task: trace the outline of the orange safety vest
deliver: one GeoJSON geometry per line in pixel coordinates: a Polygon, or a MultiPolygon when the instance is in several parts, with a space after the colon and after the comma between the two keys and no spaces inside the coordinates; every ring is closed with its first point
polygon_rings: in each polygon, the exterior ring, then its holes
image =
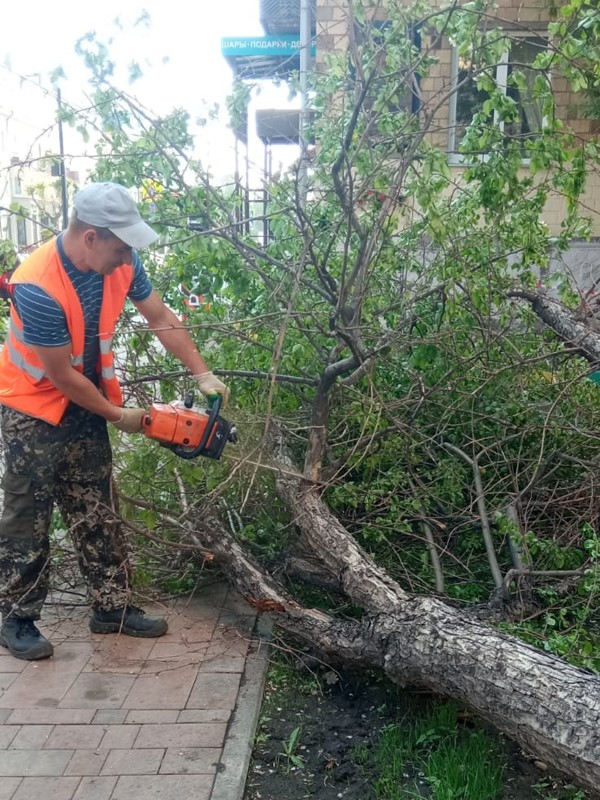
{"type": "MultiPolygon", "coordinates": [[[[7,338],[0,354],[0,403],[55,425],[59,424],[69,404],[69,398],[57,389],[46,376],[43,364],[33,350],[24,342],[22,322],[13,302],[10,311],[10,320],[7,338]]],[[[23,283],[34,284],[48,293],[63,309],[71,339],[71,365],[79,372],[83,371],[85,332],[85,321],[80,301],[63,265],[54,239],[39,248],[16,269],[10,280],[11,285],[23,283]]],[[[111,403],[120,407],[123,402],[120,386],[115,373],[112,344],[116,323],[121,313],[133,279],[133,265],[123,264],[110,275],[104,277],[103,295],[99,321],[100,354],[98,367],[100,389],[111,403]]]]}

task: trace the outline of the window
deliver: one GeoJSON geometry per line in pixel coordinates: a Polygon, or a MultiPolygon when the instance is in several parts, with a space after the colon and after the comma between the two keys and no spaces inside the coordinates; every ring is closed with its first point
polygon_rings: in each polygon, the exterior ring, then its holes
{"type": "Polygon", "coordinates": [[[26,248],[28,243],[27,242],[27,237],[26,220],[22,217],[16,217],[17,231],[17,241],[19,248],[26,248]]]}
{"type": "Polygon", "coordinates": [[[12,177],[12,192],[14,196],[20,196],[23,194],[23,190],[21,178],[19,172],[13,172],[12,177]]]}
{"type": "MultiPolygon", "coordinates": [[[[493,69],[493,77],[497,86],[505,95],[513,100],[517,107],[517,117],[510,120],[501,119],[496,110],[490,123],[496,125],[507,138],[523,142],[537,135],[543,125],[543,113],[541,100],[536,95],[535,86],[537,79],[547,80],[547,74],[530,66],[540,52],[547,47],[547,40],[541,37],[530,36],[513,38],[510,47],[501,60],[493,69]],[[516,71],[521,75],[518,87],[512,76],[516,71]]],[[[474,114],[482,110],[485,102],[489,97],[488,92],[477,87],[477,78],[482,72],[482,68],[473,61],[466,61],[453,51],[452,72],[455,90],[452,95],[450,109],[449,152],[458,157],[466,129],[472,121],[474,114]]]]}

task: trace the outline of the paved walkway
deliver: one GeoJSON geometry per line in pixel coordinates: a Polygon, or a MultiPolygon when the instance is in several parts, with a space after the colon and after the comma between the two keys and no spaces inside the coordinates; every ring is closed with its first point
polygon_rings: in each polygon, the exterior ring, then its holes
{"type": "Polygon", "coordinates": [[[0,800],[237,800],[241,798],[263,689],[266,666],[266,644],[255,634],[256,614],[223,584],[204,587],[192,601],[175,603],[167,609],[169,633],[158,640],[136,639],[119,635],[94,635],[89,632],[87,609],[62,606],[46,608],[41,628],[55,646],[54,658],[37,662],[18,661],[0,647],[0,800]]]}

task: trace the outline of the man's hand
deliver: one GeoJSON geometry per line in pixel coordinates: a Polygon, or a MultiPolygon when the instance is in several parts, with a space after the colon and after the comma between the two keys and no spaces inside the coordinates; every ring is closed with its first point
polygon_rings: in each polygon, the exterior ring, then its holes
{"type": "Polygon", "coordinates": [[[230,393],[228,387],[221,381],[210,371],[193,376],[200,390],[204,396],[209,397],[212,395],[219,394],[223,396],[223,405],[226,405],[230,393]]]}
{"type": "Polygon", "coordinates": [[[121,410],[122,414],[121,418],[116,421],[111,421],[112,424],[119,430],[126,433],[139,433],[142,429],[142,419],[147,413],[147,409],[135,408],[127,408],[123,407],[121,410]]]}

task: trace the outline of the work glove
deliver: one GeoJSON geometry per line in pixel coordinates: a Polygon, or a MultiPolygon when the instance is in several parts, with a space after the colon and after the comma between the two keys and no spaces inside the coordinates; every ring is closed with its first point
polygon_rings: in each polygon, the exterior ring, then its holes
{"type": "Polygon", "coordinates": [[[123,407],[121,410],[122,414],[119,420],[110,423],[119,430],[126,433],[139,433],[142,429],[142,418],[148,413],[146,409],[138,408],[127,408],[123,407]]]}
{"type": "Polygon", "coordinates": [[[230,392],[227,386],[221,381],[210,371],[193,376],[200,390],[205,397],[209,398],[217,394],[223,395],[223,406],[226,404],[229,397],[230,392]]]}

